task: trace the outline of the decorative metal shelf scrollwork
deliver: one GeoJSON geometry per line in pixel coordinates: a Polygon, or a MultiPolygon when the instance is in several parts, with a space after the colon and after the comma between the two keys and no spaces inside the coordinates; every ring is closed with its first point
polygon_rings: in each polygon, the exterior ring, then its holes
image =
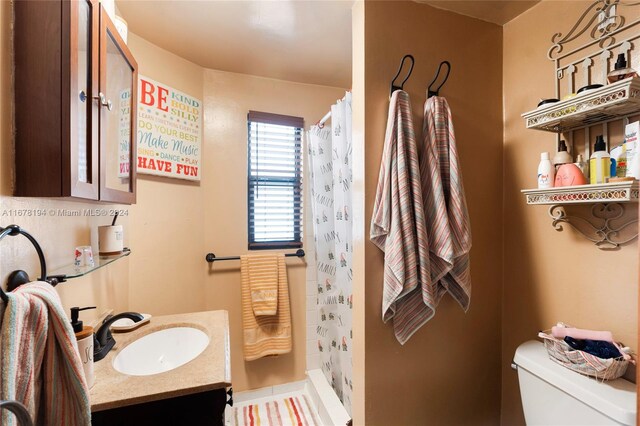
{"type": "Polygon", "coordinates": [[[594,90],[590,93],[582,95],[554,104],[550,107],[535,110],[522,114],[525,120],[527,128],[557,133],[564,132],[596,123],[640,112],[640,78],[632,77],[594,90]]]}
{"type": "Polygon", "coordinates": [[[561,231],[565,222],[601,249],[614,249],[635,239],[638,235],[637,227],[633,229],[629,227],[638,222],[637,214],[631,215],[625,215],[625,204],[638,201],[640,191],[637,180],[596,185],[584,185],[580,186],[522,190],[526,197],[527,204],[549,205],[549,215],[553,219],[552,224],[556,230],[561,231]],[[588,214],[578,215],[577,208],[575,214],[568,214],[563,206],[593,204],[588,214]]]}
{"type": "Polygon", "coordinates": [[[620,246],[629,242],[637,238],[638,234],[637,226],[628,232],[624,231],[630,226],[638,222],[637,216],[626,220],[616,224],[616,221],[621,220],[624,215],[625,211],[624,205],[619,203],[598,203],[591,206],[590,218],[587,218],[574,215],[568,215],[562,205],[553,205],[549,207],[549,215],[553,219],[552,226],[559,231],[563,230],[563,224],[568,224],[586,238],[594,243],[599,249],[608,250],[616,249],[620,246]]]}
{"type": "Polygon", "coordinates": [[[520,191],[526,196],[527,204],[574,204],[597,203],[626,202],[631,202],[638,201],[640,190],[639,191],[638,181],[621,182],[593,185],[586,185],[567,187],[558,187],[546,189],[528,189],[520,191]]]}

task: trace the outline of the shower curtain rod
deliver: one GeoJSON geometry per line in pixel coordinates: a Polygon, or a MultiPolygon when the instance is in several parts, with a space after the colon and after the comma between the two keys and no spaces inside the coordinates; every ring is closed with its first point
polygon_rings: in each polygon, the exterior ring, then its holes
{"type": "MultiPolygon", "coordinates": [[[[329,112],[319,120],[316,124],[318,127],[322,128],[328,119],[331,118],[331,110],[329,110],[329,112]]],[[[346,95],[340,99],[340,101],[344,101],[346,97],[346,95]]]]}
{"type": "Polygon", "coordinates": [[[329,111],[326,115],[319,120],[317,124],[319,127],[323,127],[325,123],[331,116],[331,111],[329,111]]]}

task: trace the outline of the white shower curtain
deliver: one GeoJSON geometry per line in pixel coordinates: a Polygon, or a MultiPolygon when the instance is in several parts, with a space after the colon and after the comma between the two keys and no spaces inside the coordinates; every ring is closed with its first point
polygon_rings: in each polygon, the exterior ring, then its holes
{"type": "Polygon", "coordinates": [[[351,93],[347,92],[344,99],[331,107],[331,128],[327,124],[323,129],[313,125],[308,134],[311,181],[312,207],[316,250],[318,289],[318,319],[317,336],[322,370],[346,409],[351,415],[352,375],[352,210],[351,194],[352,174],[352,124],[351,93]]]}

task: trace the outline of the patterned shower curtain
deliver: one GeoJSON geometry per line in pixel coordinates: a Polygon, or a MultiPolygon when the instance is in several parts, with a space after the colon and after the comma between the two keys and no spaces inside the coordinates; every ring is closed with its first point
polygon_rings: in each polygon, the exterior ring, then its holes
{"type": "Polygon", "coordinates": [[[352,122],[351,93],[347,92],[344,99],[331,107],[331,124],[324,127],[313,126],[309,131],[308,141],[311,181],[312,208],[316,251],[318,291],[318,317],[317,336],[322,370],[346,409],[351,415],[352,373],[352,221],[351,215],[352,153],[352,122]]]}

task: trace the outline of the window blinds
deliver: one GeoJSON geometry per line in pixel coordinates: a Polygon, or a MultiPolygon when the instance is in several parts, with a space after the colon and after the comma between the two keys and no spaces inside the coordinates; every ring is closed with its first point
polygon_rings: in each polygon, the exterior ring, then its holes
{"type": "Polygon", "coordinates": [[[249,249],[294,248],[302,246],[302,154],[301,142],[304,123],[302,118],[260,112],[250,111],[248,115],[248,221],[249,249]]]}

